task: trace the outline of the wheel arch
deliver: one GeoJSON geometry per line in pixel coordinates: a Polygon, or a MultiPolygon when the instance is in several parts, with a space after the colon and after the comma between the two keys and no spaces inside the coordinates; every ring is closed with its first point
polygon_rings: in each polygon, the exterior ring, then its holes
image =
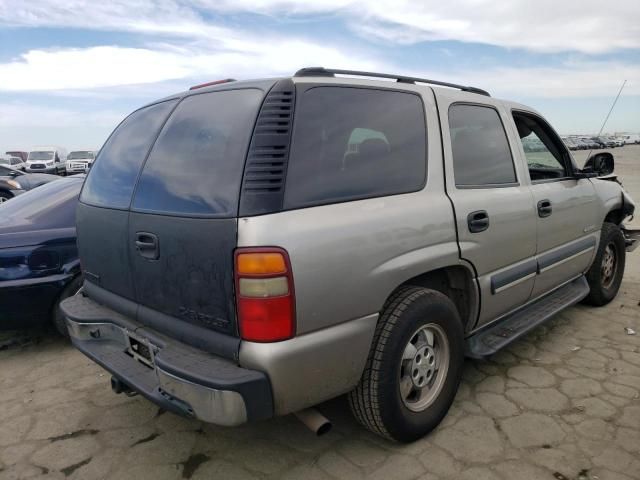
{"type": "Polygon", "coordinates": [[[463,326],[466,332],[474,325],[478,315],[480,298],[474,273],[470,268],[465,265],[459,264],[439,268],[425,272],[408,279],[398,286],[389,294],[390,298],[398,288],[409,285],[431,289],[442,293],[452,300],[456,307],[463,323],[463,326]]]}

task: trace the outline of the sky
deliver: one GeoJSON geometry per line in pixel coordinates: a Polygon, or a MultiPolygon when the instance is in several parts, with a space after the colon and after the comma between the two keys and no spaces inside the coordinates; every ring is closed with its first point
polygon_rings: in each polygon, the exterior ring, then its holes
{"type": "Polygon", "coordinates": [[[597,132],[624,80],[628,82],[604,130],[640,132],[640,1],[636,0],[511,0],[507,1],[467,0],[322,0],[0,0],[0,152],[10,149],[28,149],[34,145],[62,145],[69,150],[99,148],[113,128],[128,113],[146,103],[203,82],[224,78],[246,79],[290,75],[303,66],[316,66],[395,73],[473,85],[490,91],[492,96],[518,101],[538,109],[563,134],[597,132]]]}

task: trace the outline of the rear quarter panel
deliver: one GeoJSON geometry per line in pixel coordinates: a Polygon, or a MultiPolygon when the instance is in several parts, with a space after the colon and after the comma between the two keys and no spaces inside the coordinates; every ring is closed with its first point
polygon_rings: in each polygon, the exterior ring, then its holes
{"type": "Polygon", "coordinates": [[[303,334],[379,312],[388,296],[398,285],[417,275],[443,266],[459,264],[452,207],[444,191],[440,134],[432,91],[425,87],[410,87],[421,94],[425,103],[428,137],[428,157],[427,182],[424,189],[418,192],[353,201],[287,211],[274,214],[238,219],[238,247],[278,246],[287,250],[291,259],[296,295],[297,335],[303,334]]]}

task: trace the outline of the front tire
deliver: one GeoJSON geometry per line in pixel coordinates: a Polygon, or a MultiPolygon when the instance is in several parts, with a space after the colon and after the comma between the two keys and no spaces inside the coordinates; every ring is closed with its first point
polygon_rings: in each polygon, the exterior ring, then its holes
{"type": "Polygon", "coordinates": [[[589,295],[584,299],[585,303],[596,306],[604,306],[615,298],[619,290],[624,273],[626,254],[624,237],[620,229],[617,225],[611,223],[605,222],[602,227],[600,243],[593,263],[588,271],[586,276],[590,289],[589,295]]]}
{"type": "Polygon", "coordinates": [[[418,287],[406,286],[399,289],[390,297],[384,307],[374,335],[373,343],[360,383],[349,395],[350,407],[357,420],[372,432],[396,441],[409,442],[419,439],[435,428],[445,416],[452,403],[462,376],[464,357],[464,331],[457,309],[451,300],[440,292],[418,287]]]}

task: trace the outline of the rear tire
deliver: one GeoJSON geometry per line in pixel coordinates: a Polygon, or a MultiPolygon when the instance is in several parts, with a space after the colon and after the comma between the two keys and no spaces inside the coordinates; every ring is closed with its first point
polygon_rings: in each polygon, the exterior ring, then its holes
{"type": "Polygon", "coordinates": [[[590,289],[589,295],[585,298],[584,302],[594,306],[604,306],[615,298],[619,290],[624,273],[626,253],[624,237],[620,229],[617,225],[611,223],[605,222],[602,228],[600,242],[595,258],[586,276],[590,289]]]}
{"type": "Polygon", "coordinates": [[[406,286],[399,289],[387,300],[375,331],[373,342],[360,383],[349,395],[350,407],[357,420],[372,432],[392,440],[409,442],[419,439],[435,428],[445,416],[453,401],[462,376],[464,357],[464,330],[456,308],[450,299],[440,292],[418,287],[406,286]]]}
{"type": "Polygon", "coordinates": [[[67,328],[66,319],[60,307],[60,303],[65,299],[71,296],[76,295],[82,286],[83,279],[81,275],[74,277],[71,281],[63,290],[61,294],[58,298],[54,306],[52,322],[55,328],[60,335],[66,338],[69,338],[69,334],[67,328]]]}

